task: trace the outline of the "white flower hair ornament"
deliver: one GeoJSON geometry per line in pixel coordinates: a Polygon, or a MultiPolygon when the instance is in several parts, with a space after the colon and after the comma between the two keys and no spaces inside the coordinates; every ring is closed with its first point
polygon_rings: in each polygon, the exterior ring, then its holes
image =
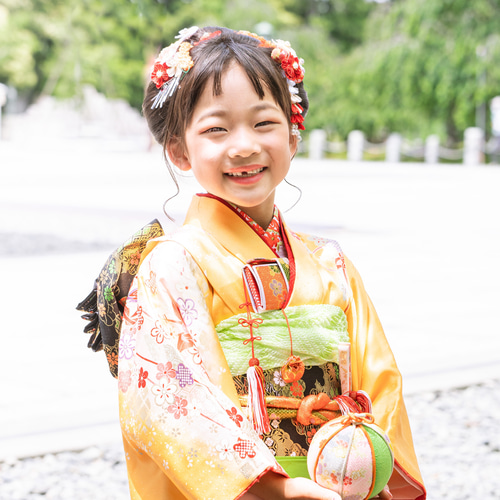
{"type": "Polygon", "coordinates": [[[176,37],[177,41],[162,50],[155,61],[151,73],[151,79],[160,90],[154,99],[152,105],[152,109],[162,107],[165,101],[174,94],[183,76],[190,70],[193,65],[193,61],[190,54],[193,45],[185,40],[192,36],[199,29],[196,25],[194,27],[182,29],[176,37]]]}
{"type": "MultiPolygon", "coordinates": [[[[197,25],[180,31],[176,37],[177,41],[162,50],[155,61],[151,73],[151,79],[159,90],[152,102],[152,109],[161,108],[167,99],[171,97],[177,89],[182,78],[187,74],[194,64],[190,53],[192,48],[202,42],[222,34],[220,30],[204,33],[198,42],[192,43],[188,41],[199,29],[197,25]]],[[[292,115],[291,116],[292,134],[300,138],[300,130],[305,130],[303,123],[304,119],[302,106],[300,105],[301,99],[297,85],[303,81],[305,71],[303,67],[303,60],[298,58],[290,43],[282,40],[270,41],[256,34],[246,31],[239,31],[235,33],[248,36],[260,42],[259,47],[272,48],[271,58],[280,65],[283,76],[287,81],[290,94],[292,115]]]]}

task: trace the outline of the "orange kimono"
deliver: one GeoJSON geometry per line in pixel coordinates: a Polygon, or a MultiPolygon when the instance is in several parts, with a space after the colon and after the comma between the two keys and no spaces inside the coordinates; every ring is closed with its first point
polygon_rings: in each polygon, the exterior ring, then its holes
{"type": "MultiPolygon", "coordinates": [[[[241,408],[230,368],[216,330],[220,323],[241,313],[240,305],[246,302],[241,272],[245,263],[256,258],[276,258],[269,247],[238,214],[219,200],[203,196],[195,196],[184,225],[172,234],[152,240],[147,246],[127,300],[119,343],[118,380],[121,422],[132,499],[148,500],[173,499],[235,499],[242,495],[258,478],[269,470],[284,473],[270,450],[254,430],[241,408]]],[[[371,396],[376,423],[385,430],[393,445],[396,466],[389,485],[395,499],[425,499],[425,493],[414,450],[402,394],[401,377],[373,306],[353,265],[345,258],[345,268],[339,265],[339,249],[331,241],[292,232],[283,224],[290,262],[290,293],[287,308],[307,305],[330,304],[344,311],[351,348],[353,390],[364,390],[371,396]]]]}

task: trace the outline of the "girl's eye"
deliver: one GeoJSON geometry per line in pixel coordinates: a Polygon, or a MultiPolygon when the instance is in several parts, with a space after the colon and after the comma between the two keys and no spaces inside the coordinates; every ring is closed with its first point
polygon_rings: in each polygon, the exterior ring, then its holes
{"type": "Polygon", "coordinates": [[[256,127],[260,127],[264,126],[271,125],[275,122],[268,120],[266,121],[264,121],[257,123],[256,127]]]}
{"type": "Polygon", "coordinates": [[[211,133],[222,132],[226,130],[221,127],[212,127],[204,131],[204,133],[211,133]]]}

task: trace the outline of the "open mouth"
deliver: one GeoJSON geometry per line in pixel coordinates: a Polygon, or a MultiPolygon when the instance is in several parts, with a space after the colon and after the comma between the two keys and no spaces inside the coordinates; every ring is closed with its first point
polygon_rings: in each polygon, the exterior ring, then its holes
{"type": "Polygon", "coordinates": [[[236,172],[230,172],[226,174],[226,175],[234,177],[250,177],[259,173],[263,171],[265,167],[262,167],[257,169],[248,171],[236,172]]]}

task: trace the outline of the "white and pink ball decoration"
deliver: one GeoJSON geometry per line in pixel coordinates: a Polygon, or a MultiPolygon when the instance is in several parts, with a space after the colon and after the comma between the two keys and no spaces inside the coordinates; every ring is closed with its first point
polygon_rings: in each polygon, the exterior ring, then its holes
{"type": "Polygon", "coordinates": [[[374,417],[370,414],[359,414],[349,413],[327,423],[320,428],[313,438],[308,452],[307,461],[308,470],[311,478],[320,485],[336,492],[345,500],[365,500],[378,495],[389,481],[394,467],[394,455],[388,438],[381,428],[374,424],[374,417]]]}

